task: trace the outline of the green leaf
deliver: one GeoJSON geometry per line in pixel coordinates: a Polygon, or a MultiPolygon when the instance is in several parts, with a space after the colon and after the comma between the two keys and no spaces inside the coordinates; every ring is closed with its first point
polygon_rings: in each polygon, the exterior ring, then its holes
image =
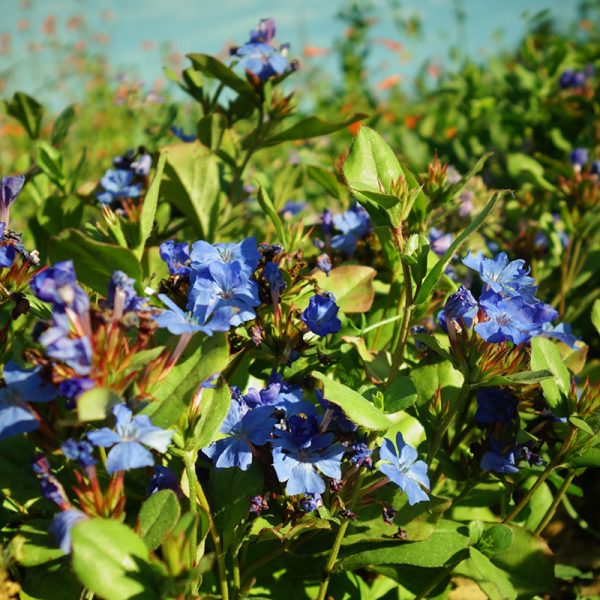
{"type": "Polygon", "coordinates": [[[557,188],[544,178],[544,168],[540,163],[530,156],[519,153],[513,153],[508,156],[507,163],[508,170],[511,177],[516,178],[522,173],[529,175],[532,180],[541,188],[548,191],[553,191],[557,188]]]}
{"type": "Polygon", "coordinates": [[[197,131],[199,142],[214,152],[220,147],[222,138],[227,127],[227,119],[222,113],[213,113],[205,116],[198,122],[197,131]]]}
{"type": "Polygon", "coordinates": [[[134,251],[139,260],[141,259],[146,242],[150,236],[154,223],[158,202],[161,181],[167,156],[165,153],[161,153],[158,162],[154,178],[144,198],[139,223],[138,244],[134,251]]]}
{"type": "Polygon", "coordinates": [[[572,454],[567,457],[567,465],[571,467],[600,467],[600,448],[594,447],[577,454],[572,454]]]}
{"type": "MultiPolygon", "coordinates": [[[[348,185],[352,190],[367,190],[377,193],[383,192],[388,194],[391,189],[391,184],[404,174],[403,170],[393,151],[381,136],[370,128],[363,126],[355,138],[343,167],[343,171],[348,185]]],[[[361,199],[359,192],[356,198],[361,199]]]]}
{"type": "Polygon", "coordinates": [[[137,600],[159,600],[160,594],[156,578],[149,563],[149,550],[142,540],[124,524],[108,519],[91,519],[78,523],[72,530],[73,556],[73,568],[84,586],[105,600],[123,600],[135,598],[137,600]]]}
{"type": "Polygon", "coordinates": [[[51,134],[51,144],[54,146],[60,146],[66,137],[70,128],[76,117],[74,105],[69,105],[63,110],[54,122],[51,134]]]}
{"type": "Polygon", "coordinates": [[[418,398],[417,390],[412,380],[408,377],[404,377],[400,376],[395,378],[385,389],[384,394],[385,402],[384,406],[387,413],[395,413],[402,411],[416,403],[418,398]]]}
{"type": "Polygon", "coordinates": [[[211,500],[211,506],[215,507],[213,513],[215,523],[222,536],[223,551],[227,551],[232,542],[234,530],[242,521],[248,517],[250,505],[249,498],[263,491],[263,478],[261,470],[253,463],[247,471],[236,468],[213,469],[210,476],[209,489],[211,500]]]}
{"type": "Polygon", "coordinates": [[[157,492],[152,495],[143,503],[138,516],[139,528],[139,532],[142,539],[149,549],[153,550],[160,546],[170,532],[175,527],[179,520],[180,514],[180,505],[174,492],[168,489],[164,489],[157,492]]]}
{"type": "Polygon", "coordinates": [[[256,182],[258,189],[257,199],[261,207],[274,226],[279,240],[284,247],[288,247],[288,237],[283,225],[282,221],[266,189],[264,179],[261,177],[257,177],[256,182]]]}
{"type": "Polygon", "coordinates": [[[374,547],[369,544],[356,544],[348,548],[341,549],[339,567],[343,570],[353,570],[381,564],[399,564],[435,568],[443,567],[449,562],[456,560],[457,555],[468,547],[469,541],[467,528],[463,524],[442,520],[432,535],[423,541],[407,542],[383,543],[374,547]]]}
{"type": "Polygon", "coordinates": [[[334,173],[329,170],[316,165],[306,165],[306,173],[308,177],[317,183],[329,194],[335,198],[340,199],[342,187],[334,173]]]}
{"type": "Polygon", "coordinates": [[[314,116],[309,117],[302,119],[293,126],[270,137],[261,143],[261,147],[267,147],[276,145],[283,142],[308,139],[330,134],[345,128],[368,117],[367,115],[358,113],[341,122],[328,122],[314,116]]]}
{"type": "Polygon", "coordinates": [[[340,407],[344,412],[348,418],[358,425],[372,431],[385,431],[389,428],[391,423],[386,416],[364,397],[352,389],[329,378],[323,374],[315,371],[311,375],[323,383],[325,398],[330,402],[340,407]]]}
{"type": "Polygon", "coordinates": [[[494,208],[497,201],[503,192],[495,192],[485,207],[472,221],[467,227],[452,243],[444,254],[438,261],[427,275],[414,301],[415,305],[422,304],[428,300],[435,286],[442,275],[451,259],[471,236],[483,223],[494,208]]]}
{"type": "Polygon", "coordinates": [[[207,148],[198,142],[172,144],[161,149],[161,154],[166,154],[166,162],[164,170],[164,178],[161,184],[161,195],[174,205],[189,218],[201,237],[208,241],[212,241],[216,232],[220,192],[219,169],[217,157],[207,148]]]}
{"type": "Polygon", "coordinates": [[[63,557],[64,553],[58,547],[54,538],[49,532],[50,520],[31,520],[19,529],[19,534],[11,541],[10,548],[12,554],[17,562],[26,567],[31,567],[47,563],[63,557]]]}
{"type": "Polygon", "coordinates": [[[509,375],[495,375],[472,387],[491,387],[503,385],[530,385],[538,383],[552,377],[552,373],[548,370],[544,369],[545,370],[531,371],[525,371],[509,375]]]}
{"type": "Polygon", "coordinates": [[[110,409],[116,405],[123,402],[122,398],[117,394],[108,388],[94,387],[80,395],[77,400],[77,413],[79,421],[85,422],[105,419],[110,413],[110,409]]]}
{"type": "Polygon", "coordinates": [[[35,159],[36,163],[39,167],[48,177],[51,181],[62,189],[64,189],[66,182],[66,177],[64,172],[63,159],[61,152],[44,141],[38,141],[36,146],[35,159]]]}
{"type": "Polygon", "coordinates": [[[449,360],[435,363],[422,365],[411,370],[410,377],[416,386],[418,398],[417,402],[419,405],[428,403],[440,388],[443,401],[453,401],[457,398],[464,381],[463,375],[455,368],[449,360]]]}
{"type": "Polygon", "coordinates": [[[5,101],[5,106],[7,114],[13,117],[19,121],[25,129],[30,139],[34,140],[39,137],[41,121],[44,113],[44,107],[35,99],[22,92],[16,92],[10,102],[5,101]]]}
{"type": "Polygon", "coordinates": [[[570,416],[569,420],[574,426],[593,437],[595,433],[591,426],[582,419],[574,416],[570,416]]]}
{"type": "Polygon", "coordinates": [[[200,419],[195,428],[191,446],[191,450],[205,447],[214,441],[224,420],[228,413],[231,402],[231,393],[228,385],[221,385],[213,389],[209,388],[203,390],[200,408],[200,419]]]}
{"type": "Polygon", "coordinates": [[[188,409],[194,393],[200,384],[220,372],[227,366],[229,359],[229,347],[224,334],[216,334],[202,340],[197,333],[186,351],[166,377],[153,392],[155,400],[146,407],[143,412],[151,417],[154,425],[167,428],[177,421],[181,414],[188,409]]]}
{"type": "Polygon", "coordinates": [[[37,567],[30,567],[25,570],[25,576],[19,596],[20,600],[80,600],[83,590],[80,584],[70,568],[67,559],[62,559],[37,567]]]}
{"type": "Polygon", "coordinates": [[[195,53],[186,55],[191,61],[194,68],[210,78],[216,79],[248,100],[257,106],[261,104],[261,99],[253,87],[245,80],[239,77],[234,71],[217,59],[212,56],[204,54],[195,53]]]}
{"type": "Polygon", "coordinates": [[[469,550],[469,558],[465,562],[466,569],[459,571],[474,579],[490,600],[516,600],[517,594],[510,581],[509,575],[495,565],[490,559],[475,548],[471,547],[469,550]]]}
{"type": "Polygon", "coordinates": [[[141,266],[134,254],[128,249],[94,240],[77,230],[73,229],[67,229],[57,236],[52,237],[49,246],[49,254],[51,262],[56,262],[64,260],[73,260],[78,280],[103,296],[107,293],[108,285],[114,270],[121,270],[137,281],[141,280],[141,266]]]}
{"type": "Polygon", "coordinates": [[[592,323],[600,335],[600,299],[597,299],[593,305],[591,317],[592,323]]]}
{"type": "Polygon", "coordinates": [[[344,313],[363,313],[369,311],[373,303],[375,293],[373,285],[373,281],[377,273],[372,267],[357,265],[342,265],[331,270],[328,277],[323,271],[317,271],[312,275],[321,289],[334,293],[338,305],[344,313]]]}
{"type": "Polygon", "coordinates": [[[573,407],[569,406],[570,375],[566,366],[556,345],[548,339],[540,337],[534,337],[531,341],[531,367],[535,370],[549,370],[552,374],[554,378],[541,381],[541,385],[547,402],[549,407],[556,416],[563,417],[569,416],[572,412],[573,407]]]}

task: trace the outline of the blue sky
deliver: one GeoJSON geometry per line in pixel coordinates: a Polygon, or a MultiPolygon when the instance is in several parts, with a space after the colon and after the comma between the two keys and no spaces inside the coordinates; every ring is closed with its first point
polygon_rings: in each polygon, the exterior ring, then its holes
{"type": "MultiPolygon", "coordinates": [[[[196,52],[216,53],[230,43],[242,43],[259,18],[269,16],[275,18],[278,28],[278,40],[291,42],[291,56],[301,56],[302,48],[307,44],[329,49],[335,37],[343,31],[343,26],[335,17],[343,2],[339,0],[143,0],[2,0],[2,17],[0,34],[11,34],[11,53],[0,53],[0,78],[5,80],[3,96],[10,94],[18,88],[45,98],[55,77],[56,55],[50,49],[52,37],[42,34],[42,24],[49,15],[56,15],[56,39],[70,46],[82,41],[105,52],[114,66],[133,72],[149,84],[161,77],[166,43],[179,53],[196,52]],[[87,30],[70,31],[66,25],[73,15],[83,15],[87,30]],[[103,47],[94,41],[94,33],[109,36],[111,41],[103,47]],[[31,44],[38,45],[34,54],[28,48],[31,44]]],[[[423,25],[423,35],[418,39],[404,39],[389,20],[388,0],[376,0],[379,17],[374,33],[376,37],[393,39],[403,44],[404,52],[394,53],[380,44],[375,46],[372,59],[374,80],[397,74],[408,82],[421,62],[432,57],[443,65],[449,65],[448,48],[458,40],[453,13],[454,2],[447,0],[405,0],[401,2],[403,15],[419,15],[423,25]]],[[[462,4],[467,14],[466,26],[460,44],[462,52],[475,57],[481,56],[498,46],[497,32],[501,32],[500,44],[505,46],[516,41],[524,29],[524,13],[533,14],[548,7],[559,20],[570,19],[575,15],[576,2],[560,0],[463,0],[462,4]]],[[[321,58],[333,72],[336,66],[332,56],[321,58]]]]}

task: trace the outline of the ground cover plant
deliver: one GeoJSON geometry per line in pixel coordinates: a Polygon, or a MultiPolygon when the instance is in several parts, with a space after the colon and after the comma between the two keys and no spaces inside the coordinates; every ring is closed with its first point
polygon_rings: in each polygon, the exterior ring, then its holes
{"type": "MultiPolygon", "coordinates": [[[[535,23],[518,51],[480,65],[468,63],[416,98],[374,98],[361,68],[369,41],[369,12],[356,7],[341,16],[353,25],[339,47],[346,68],[334,91],[296,87],[301,67],[288,45],[276,42],[274,20],[264,19],[224,58],[192,52],[182,73],[167,72],[191,101],[155,106],[126,142],[105,140],[104,155],[79,143],[78,107],[68,106],[54,119],[25,92],[5,100],[5,116],[22,134],[8,141],[0,192],[0,498],[0,598],[52,599],[431,598],[462,597],[469,584],[491,599],[590,597],[595,571],[594,468],[600,465],[600,371],[598,334],[600,330],[600,157],[598,149],[600,38],[592,23],[580,39],[558,34],[545,19],[535,23]],[[552,527],[581,539],[588,559],[564,557],[552,527]],[[314,115],[300,105],[302,94],[313,94],[314,115]]],[[[143,118],[143,109],[124,106],[120,119],[143,118]]]]}

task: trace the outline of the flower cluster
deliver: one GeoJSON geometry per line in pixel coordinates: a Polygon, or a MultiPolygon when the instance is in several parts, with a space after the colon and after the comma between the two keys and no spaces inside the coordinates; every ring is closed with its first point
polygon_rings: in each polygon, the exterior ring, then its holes
{"type": "Polygon", "coordinates": [[[509,341],[517,345],[524,343],[537,336],[554,337],[574,348],[576,340],[567,324],[553,326],[551,322],[558,318],[558,313],[555,309],[535,298],[536,285],[522,259],[510,261],[504,252],[491,259],[486,258],[480,253],[476,255],[470,253],[461,262],[478,273],[483,286],[478,302],[470,292],[462,286],[458,292],[450,296],[440,317],[443,326],[448,329],[450,321],[458,324],[462,321],[468,328],[475,322],[474,329],[486,342],[497,343],[509,341]]]}
{"type": "Polygon", "coordinates": [[[594,66],[590,64],[584,69],[581,72],[570,68],[562,72],[559,78],[559,84],[562,89],[580,89],[586,84],[587,80],[593,76],[595,72],[594,66]]]}
{"type": "Polygon", "coordinates": [[[163,294],[158,296],[169,307],[155,318],[158,325],[167,329],[176,335],[198,331],[211,335],[215,332],[224,332],[256,317],[255,308],[260,304],[257,282],[252,278],[260,258],[255,238],[248,238],[239,243],[219,244],[212,245],[203,241],[195,242],[190,250],[187,244],[178,244],[171,241],[161,244],[160,253],[169,268],[171,275],[184,279],[187,287],[185,311],[163,294]]]}
{"type": "Polygon", "coordinates": [[[100,182],[101,190],[96,196],[99,203],[114,209],[118,208],[128,212],[127,202],[131,199],[140,198],[145,183],[149,175],[152,164],[152,158],[143,147],[136,150],[130,150],[123,155],[113,158],[113,168],[106,171],[100,182]]]}
{"type": "Polygon", "coordinates": [[[250,31],[248,42],[239,47],[231,48],[231,55],[238,59],[241,65],[252,79],[262,83],[271,78],[280,76],[296,67],[287,58],[289,44],[284,44],[277,48],[272,43],[276,33],[275,21],[269,18],[260,21],[257,27],[250,31]]]}
{"type": "MultiPolygon", "coordinates": [[[[338,408],[326,401],[317,389],[317,398],[325,411],[322,415],[315,404],[305,399],[304,389],[287,383],[274,373],[265,389],[258,390],[251,388],[243,395],[234,387],[229,412],[220,429],[222,437],[203,450],[216,469],[235,467],[246,471],[255,460],[271,466],[288,496],[303,495],[299,505],[304,512],[312,512],[323,504],[321,496],[327,489],[326,478],[331,491],[339,491],[345,461],[356,468],[363,467],[372,468],[372,450],[357,433],[357,429],[338,408]]],[[[426,463],[417,460],[416,450],[405,443],[398,433],[397,450],[389,440],[384,440],[380,453],[379,470],[406,493],[410,505],[429,499],[423,488],[429,488],[426,463]]]]}
{"type": "Polygon", "coordinates": [[[320,249],[335,250],[348,256],[352,256],[356,249],[358,242],[363,239],[370,233],[372,228],[370,218],[366,210],[358,204],[354,204],[350,209],[341,213],[334,215],[327,209],[322,213],[321,220],[321,227],[324,235],[325,241],[319,240],[315,240],[315,245],[320,249]]]}

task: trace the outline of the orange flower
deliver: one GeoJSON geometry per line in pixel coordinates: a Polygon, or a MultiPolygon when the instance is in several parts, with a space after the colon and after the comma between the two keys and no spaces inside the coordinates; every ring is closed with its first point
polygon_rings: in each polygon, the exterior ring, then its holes
{"type": "Polygon", "coordinates": [[[455,127],[450,127],[445,130],[445,135],[446,139],[451,139],[455,137],[457,133],[457,128],[455,127]]]}
{"type": "Polygon", "coordinates": [[[357,135],[359,131],[362,126],[362,121],[358,121],[348,126],[348,130],[353,136],[357,135]]]}
{"type": "Polygon", "coordinates": [[[404,119],[404,123],[407,128],[411,129],[415,129],[417,125],[420,118],[420,116],[418,115],[407,115],[404,119]]]}
{"type": "Polygon", "coordinates": [[[45,20],[42,25],[42,32],[45,34],[50,36],[56,34],[56,17],[53,15],[49,15],[45,20]]]}
{"type": "Polygon", "coordinates": [[[382,80],[375,85],[376,89],[380,90],[384,90],[389,89],[397,85],[401,80],[403,76],[396,74],[395,75],[391,75],[382,80]]]}
{"type": "Polygon", "coordinates": [[[70,30],[76,30],[80,28],[83,24],[83,17],[79,15],[77,15],[70,18],[67,22],[67,28],[70,30]]]}
{"type": "Polygon", "coordinates": [[[316,58],[324,56],[330,51],[325,48],[321,48],[316,46],[310,45],[305,45],[303,49],[303,53],[304,57],[309,58],[316,58]]]}
{"type": "Polygon", "coordinates": [[[401,52],[404,47],[402,43],[392,39],[386,38],[376,38],[375,42],[394,52],[401,52]]]}
{"type": "Polygon", "coordinates": [[[30,24],[28,19],[22,18],[17,21],[17,26],[18,30],[23,31],[25,31],[29,29],[30,24]]]}

